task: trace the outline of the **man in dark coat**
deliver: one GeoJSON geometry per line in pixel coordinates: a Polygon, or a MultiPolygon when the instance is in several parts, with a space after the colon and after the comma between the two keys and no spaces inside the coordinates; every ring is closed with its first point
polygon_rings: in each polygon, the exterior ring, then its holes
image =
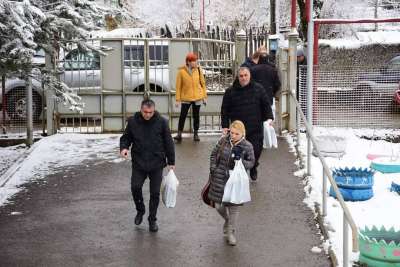
{"type": "Polygon", "coordinates": [[[120,154],[127,159],[130,145],[131,146],[132,168],[131,185],[131,189],[137,212],[135,219],[135,224],[140,225],[143,219],[145,212],[145,206],[143,201],[142,188],[145,180],[148,176],[150,180],[150,190],[149,213],[148,219],[149,223],[149,230],[153,232],[158,232],[157,218],[156,216],[159,203],[160,189],[162,178],[163,169],[168,164],[170,169],[174,169],[175,161],[175,156],[174,143],[170,131],[167,120],[160,115],[155,109],[155,102],[149,99],[142,101],[140,112],[136,112],[133,116],[129,118],[125,131],[120,140],[120,154]]]}
{"type": "Polygon", "coordinates": [[[258,60],[258,64],[253,66],[250,68],[251,74],[252,79],[262,85],[268,96],[269,102],[273,105],[273,98],[277,96],[277,92],[280,90],[281,84],[276,68],[268,62],[268,59],[266,55],[261,55],[258,60]]]}
{"type": "Polygon", "coordinates": [[[250,171],[250,176],[253,180],[257,180],[257,169],[258,161],[262,151],[263,139],[263,121],[268,121],[271,125],[273,118],[273,116],[270,103],[263,87],[250,79],[250,70],[244,66],[239,69],[238,79],[236,79],[231,87],[226,90],[223,99],[221,109],[221,125],[223,129],[223,133],[227,134],[230,123],[236,120],[239,120],[243,122],[246,128],[246,139],[253,145],[255,158],[255,165],[250,171]]]}
{"type": "Polygon", "coordinates": [[[247,57],[245,60],[241,65],[241,67],[246,67],[250,69],[254,66],[257,65],[260,55],[260,54],[257,50],[251,57],[247,57]]]}

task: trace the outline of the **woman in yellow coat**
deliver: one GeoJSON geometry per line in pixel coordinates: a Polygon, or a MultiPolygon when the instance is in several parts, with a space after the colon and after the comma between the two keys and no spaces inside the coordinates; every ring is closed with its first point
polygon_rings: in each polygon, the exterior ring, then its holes
{"type": "Polygon", "coordinates": [[[182,140],[182,133],[189,108],[192,107],[194,136],[193,137],[194,141],[200,141],[198,134],[199,124],[199,116],[201,104],[206,104],[207,93],[204,76],[201,69],[197,64],[197,55],[191,52],[186,57],[186,65],[179,68],[176,79],[176,106],[182,105],[181,106],[178,128],[178,134],[174,139],[179,142],[182,140]]]}

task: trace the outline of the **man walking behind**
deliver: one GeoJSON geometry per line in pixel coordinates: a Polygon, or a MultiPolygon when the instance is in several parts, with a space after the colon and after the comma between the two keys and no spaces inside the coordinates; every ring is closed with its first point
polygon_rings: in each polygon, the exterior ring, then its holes
{"type": "Polygon", "coordinates": [[[269,101],[272,106],[274,97],[277,97],[281,86],[281,83],[276,68],[268,62],[268,56],[265,54],[261,54],[258,61],[258,64],[253,66],[250,68],[251,74],[252,79],[258,83],[262,85],[268,96],[269,101]]]}
{"type": "Polygon", "coordinates": [[[250,171],[250,176],[252,180],[257,180],[257,169],[258,161],[262,151],[263,139],[263,121],[267,121],[272,124],[273,116],[271,106],[268,100],[268,97],[263,87],[259,84],[251,80],[250,71],[247,67],[240,67],[238,74],[238,79],[236,79],[231,87],[226,90],[223,99],[221,109],[221,125],[223,129],[223,134],[227,134],[230,123],[236,120],[240,120],[244,123],[246,130],[246,139],[253,145],[255,157],[255,165],[250,171]]]}
{"type": "Polygon", "coordinates": [[[150,190],[149,213],[148,219],[149,223],[149,231],[154,232],[158,232],[157,217],[157,210],[159,203],[160,193],[160,189],[162,178],[163,168],[168,165],[170,169],[175,169],[175,156],[174,143],[170,131],[167,120],[160,115],[155,109],[155,102],[149,99],[144,99],[141,104],[141,110],[129,118],[124,133],[120,139],[120,153],[124,158],[128,158],[129,147],[131,146],[132,167],[131,188],[133,198],[137,212],[134,223],[139,226],[143,219],[145,212],[145,206],[143,200],[142,188],[146,178],[149,177],[150,181],[150,190]]]}

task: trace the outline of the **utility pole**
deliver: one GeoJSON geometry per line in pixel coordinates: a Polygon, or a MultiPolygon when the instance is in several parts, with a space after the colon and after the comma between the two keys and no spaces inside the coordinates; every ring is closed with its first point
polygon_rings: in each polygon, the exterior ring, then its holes
{"type": "Polygon", "coordinates": [[[270,26],[271,34],[275,34],[277,33],[276,24],[276,0],[270,0],[270,26]]]}
{"type": "Polygon", "coordinates": [[[201,0],[201,6],[202,4],[201,8],[202,12],[201,10],[201,23],[200,28],[203,32],[204,31],[204,27],[206,24],[205,18],[207,17],[205,15],[204,0],[201,0]]]}
{"type": "MultiPolygon", "coordinates": [[[[374,16],[375,20],[376,19],[378,18],[378,14],[379,0],[375,0],[374,16]]],[[[379,31],[378,30],[378,23],[375,23],[375,32],[379,31]]]]}

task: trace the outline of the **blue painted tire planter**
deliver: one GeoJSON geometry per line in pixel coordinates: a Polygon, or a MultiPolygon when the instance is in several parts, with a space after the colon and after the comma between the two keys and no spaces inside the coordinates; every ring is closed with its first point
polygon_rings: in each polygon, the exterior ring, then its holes
{"type": "MultiPolygon", "coordinates": [[[[368,189],[358,189],[340,188],[339,186],[339,191],[340,191],[345,201],[364,201],[369,199],[373,197],[373,190],[372,188],[368,189]]],[[[336,195],[332,187],[331,186],[329,193],[332,197],[336,198],[336,195]]]]}
{"type": "Polygon", "coordinates": [[[375,170],[379,171],[383,173],[400,173],[400,162],[399,160],[393,161],[389,158],[385,158],[378,158],[374,159],[371,163],[371,168],[375,170]]]}
{"type": "Polygon", "coordinates": [[[395,184],[397,183],[392,182],[390,191],[393,192],[395,192],[399,194],[400,196],[400,184],[395,184]]]}
{"type": "MultiPolygon", "coordinates": [[[[354,167],[350,169],[349,168],[341,169],[343,168],[332,170],[332,175],[336,182],[343,197],[345,201],[362,201],[367,200],[373,197],[374,171],[365,168],[365,169],[360,168],[356,169],[354,167]]],[[[336,198],[336,195],[332,187],[331,187],[329,191],[329,195],[336,198]]]]}

